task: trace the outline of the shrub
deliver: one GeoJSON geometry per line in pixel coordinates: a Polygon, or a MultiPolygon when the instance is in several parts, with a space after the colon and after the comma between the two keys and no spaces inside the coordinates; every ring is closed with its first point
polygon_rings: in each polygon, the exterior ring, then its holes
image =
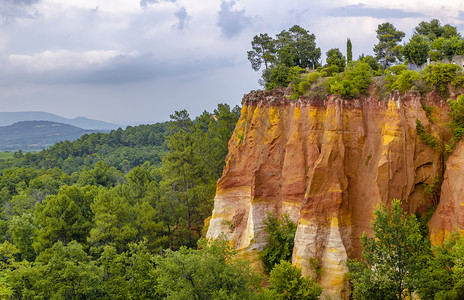
{"type": "Polygon", "coordinates": [[[390,73],[394,75],[399,75],[406,70],[407,70],[407,66],[405,65],[394,65],[396,66],[392,66],[387,69],[389,72],[390,73]]]}
{"type": "Polygon", "coordinates": [[[368,88],[372,81],[371,76],[371,69],[368,63],[357,61],[348,66],[344,72],[335,76],[335,77],[329,79],[326,87],[328,92],[332,94],[338,94],[345,98],[350,98],[357,95],[366,93],[368,88]]]}
{"type": "Polygon", "coordinates": [[[321,72],[312,72],[307,74],[307,75],[303,80],[300,74],[299,80],[294,80],[292,81],[292,85],[293,93],[290,98],[293,100],[295,100],[302,96],[310,89],[311,85],[318,81],[322,76],[321,72]]]}
{"type": "Polygon", "coordinates": [[[423,71],[422,74],[423,79],[432,87],[435,87],[439,93],[443,96],[447,94],[448,88],[448,84],[452,84],[459,80],[460,76],[456,73],[462,69],[454,64],[446,64],[438,63],[436,64],[427,66],[423,71]]]}
{"type": "Polygon", "coordinates": [[[432,183],[430,184],[424,184],[424,195],[426,198],[431,200],[433,205],[436,206],[438,205],[439,199],[440,194],[441,178],[439,174],[436,174],[432,183]]]}
{"type": "Polygon", "coordinates": [[[269,289],[264,292],[264,299],[296,299],[314,300],[318,299],[322,292],[322,290],[320,286],[316,284],[315,280],[302,276],[301,270],[294,266],[289,262],[283,260],[273,268],[270,274],[270,284],[269,289]]]}
{"type": "Polygon", "coordinates": [[[336,65],[330,65],[328,66],[321,71],[328,73],[327,74],[327,76],[333,76],[339,73],[340,71],[339,67],[336,65]]]}
{"type": "MultiPolygon", "coordinates": [[[[405,70],[399,71],[399,70],[404,68],[400,68],[393,70],[391,69],[395,67],[399,67],[401,66],[396,66],[388,68],[386,74],[387,87],[389,91],[393,90],[397,90],[404,93],[410,90],[413,86],[413,84],[417,82],[420,78],[420,73],[416,71],[409,70],[403,69],[405,70]],[[391,75],[395,73],[397,75],[391,75]]],[[[402,64],[401,67],[406,67],[402,64]]]]}
{"type": "Polygon", "coordinates": [[[429,146],[438,151],[441,151],[441,147],[439,142],[437,138],[436,138],[426,131],[420,120],[416,119],[416,131],[422,141],[429,146]]]}
{"type": "MultiPolygon", "coordinates": [[[[288,74],[289,73],[289,69],[287,66],[283,65],[278,65],[267,71],[268,75],[266,75],[266,89],[270,90],[274,89],[278,87],[287,87],[290,82],[288,74]]],[[[264,74],[263,72],[263,76],[264,78],[264,74]]]]}
{"type": "Polygon", "coordinates": [[[342,96],[344,98],[350,98],[354,96],[354,94],[353,87],[350,81],[343,79],[341,76],[337,75],[336,76],[328,79],[327,84],[327,89],[330,94],[334,94],[342,96]]]}
{"type": "Polygon", "coordinates": [[[450,153],[453,150],[464,134],[464,95],[459,95],[456,100],[449,99],[448,102],[450,106],[450,114],[451,120],[449,124],[451,132],[453,135],[452,139],[451,139],[449,148],[447,149],[450,153]]]}
{"type": "Polygon", "coordinates": [[[268,235],[266,239],[267,244],[261,253],[261,256],[263,260],[265,270],[268,274],[274,267],[278,263],[282,260],[289,261],[291,260],[293,250],[295,233],[297,226],[289,217],[287,214],[282,214],[280,220],[275,214],[267,213],[267,220],[263,221],[266,226],[265,229],[268,235]]]}

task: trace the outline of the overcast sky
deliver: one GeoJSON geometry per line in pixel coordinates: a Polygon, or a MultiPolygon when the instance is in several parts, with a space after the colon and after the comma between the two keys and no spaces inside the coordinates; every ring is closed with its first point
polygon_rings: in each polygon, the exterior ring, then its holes
{"type": "Polygon", "coordinates": [[[464,29],[464,0],[366,0],[362,2],[346,0],[237,0],[233,1],[211,0],[0,0],[0,111],[46,111],[70,118],[81,116],[117,123],[148,122],[165,121],[176,110],[187,109],[193,118],[204,110],[212,111],[220,103],[227,103],[232,106],[240,104],[242,95],[258,87],[259,73],[252,70],[246,56],[252,37],[260,33],[267,33],[273,36],[282,30],[298,24],[316,35],[316,41],[325,58],[325,51],[337,47],[345,54],[346,38],[352,39],[354,59],[361,53],[372,54],[377,25],[388,21],[407,34],[406,41],[419,21],[435,18],[458,27],[461,34],[464,29]]]}

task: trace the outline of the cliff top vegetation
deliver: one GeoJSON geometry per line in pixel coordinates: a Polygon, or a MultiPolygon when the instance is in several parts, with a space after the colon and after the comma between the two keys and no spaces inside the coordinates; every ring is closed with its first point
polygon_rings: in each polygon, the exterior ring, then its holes
{"type": "Polygon", "coordinates": [[[320,48],[315,44],[316,37],[307,30],[297,25],[283,31],[272,38],[267,33],[256,35],[251,42],[252,50],[248,51],[248,57],[254,70],[263,72],[259,83],[267,89],[291,86],[293,90],[292,100],[304,96],[309,98],[313,95],[338,94],[345,98],[351,98],[366,93],[373,77],[382,75],[387,91],[396,90],[404,93],[412,89],[425,92],[435,89],[446,98],[449,86],[455,87],[462,86],[464,82],[464,78],[461,66],[454,64],[447,64],[455,55],[464,55],[464,39],[454,26],[449,24],[441,25],[439,20],[434,19],[428,22],[422,21],[416,27],[414,33],[407,43],[400,44],[405,34],[390,23],[379,24],[376,31],[378,42],[373,48],[375,56],[361,54],[357,60],[352,61],[352,43],[348,37],[346,44],[346,58],[339,48],[333,48],[326,52],[326,64],[322,64],[320,48]]]}

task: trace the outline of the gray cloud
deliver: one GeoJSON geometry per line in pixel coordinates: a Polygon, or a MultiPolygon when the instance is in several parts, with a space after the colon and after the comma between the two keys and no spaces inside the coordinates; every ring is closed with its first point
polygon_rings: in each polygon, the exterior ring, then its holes
{"type": "MultiPolygon", "coordinates": [[[[210,73],[214,70],[234,66],[236,63],[233,59],[225,57],[215,58],[204,58],[184,60],[181,61],[175,60],[170,61],[166,59],[160,60],[158,56],[152,53],[147,53],[135,56],[122,54],[109,59],[102,65],[89,64],[77,68],[73,65],[64,64],[48,68],[38,69],[30,65],[31,61],[40,59],[40,56],[30,56],[25,64],[13,64],[3,58],[0,62],[5,67],[0,70],[0,85],[8,85],[8,81],[14,81],[26,83],[58,85],[61,84],[80,84],[96,86],[103,85],[116,85],[142,82],[155,79],[177,77],[177,81],[180,73],[184,81],[191,81],[210,73]]],[[[71,56],[71,58],[78,62],[78,58],[71,56]]],[[[66,59],[67,64],[70,59],[66,59]]]]}
{"type": "Polygon", "coordinates": [[[192,16],[189,16],[185,7],[182,7],[173,14],[178,18],[178,22],[175,27],[179,30],[183,30],[187,25],[188,21],[191,17],[192,16]]]}
{"type": "Polygon", "coordinates": [[[4,2],[8,2],[14,5],[20,5],[22,4],[27,5],[31,5],[39,2],[41,0],[7,0],[4,2]]]}
{"type": "MultiPolygon", "coordinates": [[[[161,2],[171,2],[173,3],[177,1],[178,0],[140,0],[140,6],[143,8],[145,8],[150,5],[157,4],[161,2]]],[[[29,0],[25,0],[27,1],[29,0]]]]}
{"type": "Polygon", "coordinates": [[[14,22],[18,18],[34,18],[38,16],[38,12],[32,8],[32,5],[37,3],[41,0],[5,0],[0,3],[0,23],[8,24],[14,22]]]}
{"type": "Polygon", "coordinates": [[[235,5],[235,1],[231,1],[227,2],[223,0],[221,3],[221,8],[218,14],[217,24],[220,28],[222,32],[226,37],[230,38],[240,33],[245,27],[251,23],[251,19],[245,15],[245,10],[234,10],[231,8],[235,5]]]}
{"type": "Polygon", "coordinates": [[[335,17],[370,17],[382,19],[389,18],[404,18],[423,17],[424,15],[420,13],[416,12],[411,12],[398,9],[382,8],[374,8],[362,3],[355,5],[350,5],[333,9],[328,11],[328,14],[335,17]]]}

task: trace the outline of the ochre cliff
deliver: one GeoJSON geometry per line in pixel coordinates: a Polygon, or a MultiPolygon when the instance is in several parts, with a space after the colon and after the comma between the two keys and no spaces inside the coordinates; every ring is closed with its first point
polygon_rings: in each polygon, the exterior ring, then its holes
{"type": "Polygon", "coordinates": [[[447,160],[446,165],[446,169],[441,190],[440,201],[436,210],[429,224],[430,232],[430,237],[433,244],[441,244],[450,233],[464,230],[464,168],[460,169],[464,166],[464,142],[461,141],[457,146],[453,153],[447,160]]]}
{"type": "MultiPolygon", "coordinates": [[[[433,93],[422,96],[418,93],[399,94],[394,92],[386,99],[378,99],[372,87],[370,96],[347,100],[332,95],[322,99],[300,99],[296,101],[288,100],[285,90],[263,91],[254,91],[244,97],[241,115],[229,144],[229,150],[223,175],[219,181],[207,237],[214,238],[224,233],[235,246],[240,256],[247,259],[258,269],[262,268],[259,252],[265,245],[264,223],[266,212],[287,213],[298,225],[293,253],[293,263],[301,267],[304,276],[312,272],[308,259],[313,257],[321,261],[322,271],[319,281],[325,293],[333,299],[348,299],[349,291],[345,261],[350,258],[361,257],[361,247],[359,238],[363,232],[371,233],[370,227],[374,208],[381,203],[389,205],[393,199],[402,199],[405,210],[411,213],[424,213],[433,203],[423,195],[424,184],[431,184],[436,174],[444,173],[443,155],[422,142],[416,132],[416,119],[420,120],[428,132],[442,140],[449,140],[449,131],[445,125],[448,120],[448,106],[445,100],[433,93]],[[433,106],[432,115],[427,117],[424,106],[433,106]]],[[[461,189],[452,208],[438,209],[436,213],[443,212],[436,221],[438,230],[448,219],[446,213],[456,214],[453,210],[462,209],[463,190],[461,189]]],[[[464,145],[458,149],[464,157],[464,145]]]]}

